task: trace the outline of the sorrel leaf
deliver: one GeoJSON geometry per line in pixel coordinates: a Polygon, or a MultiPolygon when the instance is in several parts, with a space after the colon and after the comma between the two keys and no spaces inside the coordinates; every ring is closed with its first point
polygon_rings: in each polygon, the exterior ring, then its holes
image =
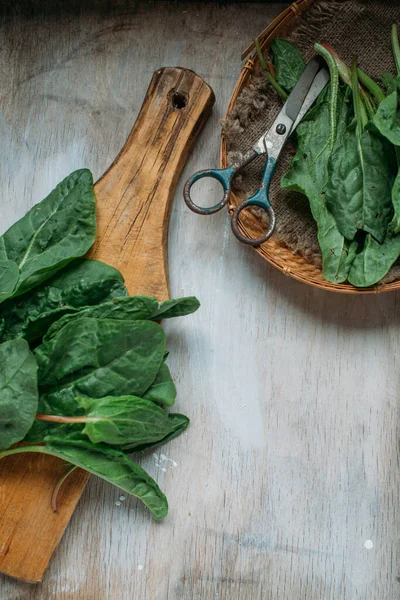
{"type": "Polygon", "coordinates": [[[63,180],[44,200],[35,206],[21,219],[7,230],[0,238],[0,261],[9,260],[16,262],[20,272],[19,284],[13,295],[22,294],[50,277],[74,258],[84,255],[94,242],[96,229],[95,204],[92,175],[89,170],[83,169],[74,172],[63,180]]]}
{"type": "Polygon", "coordinates": [[[6,449],[13,444],[22,440],[32,425],[37,411],[38,401],[37,372],[37,365],[33,354],[29,349],[28,343],[24,340],[11,340],[0,345],[0,450],[6,449]]]}
{"type": "Polygon", "coordinates": [[[125,396],[113,397],[109,396],[102,398],[86,398],[80,397],[75,398],[85,411],[85,425],[83,431],[93,443],[103,442],[112,445],[134,446],[159,441],[171,432],[171,426],[166,412],[151,401],[133,396],[125,396]]]}
{"type": "Polygon", "coordinates": [[[54,436],[48,436],[45,440],[45,445],[37,446],[25,446],[7,450],[0,453],[0,458],[18,453],[33,452],[52,455],[79,467],[105,480],[130,494],[139,498],[149,509],[157,520],[167,517],[168,505],[166,498],[155,481],[145,471],[122,452],[111,448],[103,444],[93,444],[87,441],[72,439],[65,437],[58,438],[54,436]]]}
{"type": "Polygon", "coordinates": [[[34,341],[43,336],[49,327],[62,316],[68,314],[84,313],[85,307],[112,299],[117,296],[122,296],[127,294],[123,281],[123,277],[116,269],[98,261],[86,259],[78,259],[73,261],[47,281],[24,294],[5,302],[0,309],[0,314],[4,321],[3,340],[22,337],[30,341],[34,341]]]}
{"type": "Polygon", "coordinates": [[[276,72],[276,82],[289,93],[294,88],[305,67],[304,60],[300,51],[293,43],[285,39],[277,38],[272,41],[271,45],[271,49],[273,56],[273,60],[276,72]]]}

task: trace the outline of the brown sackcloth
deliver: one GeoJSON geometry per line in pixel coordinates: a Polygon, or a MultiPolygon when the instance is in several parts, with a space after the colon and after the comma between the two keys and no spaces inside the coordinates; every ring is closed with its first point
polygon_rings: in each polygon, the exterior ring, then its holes
{"type": "MultiPolygon", "coordinates": [[[[400,1],[360,1],[322,0],[315,3],[301,17],[298,25],[288,38],[298,46],[307,61],[312,57],[314,42],[327,42],[335,48],[347,64],[351,64],[353,57],[358,56],[360,67],[373,77],[379,77],[385,71],[395,72],[390,40],[392,23],[400,21],[400,1]]],[[[297,193],[280,189],[280,179],[288,169],[294,150],[289,141],[281,156],[273,180],[270,191],[277,222],[275,238],[316,266],[321,266],[321,253],[318,245],[316,224],[312,218],[307,198],[297,193]]],[[[271,124],[282,106],[282,102],[263,76],[253,77],[248,88],[244,88],[228,118],[222,124],[226,136],[229,158],[233,159],[250,148],[271,124]]],[[[235,179],[235,190],[242,197],[247,197],[257,189],[265,160],[258,158],[235,179]]],[[[400,278],[400,264],[396,263],[384,279],[386,283],[400,278]]]]}

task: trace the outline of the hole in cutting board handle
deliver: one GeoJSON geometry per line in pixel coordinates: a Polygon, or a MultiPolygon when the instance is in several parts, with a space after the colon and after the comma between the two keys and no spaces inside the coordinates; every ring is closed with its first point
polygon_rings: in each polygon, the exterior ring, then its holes
{"type": "Polygon", "coordinates": [[[177,109],[180,110],[184,109],[186,107],[188,100],[187,94],[180,92],[179,92],[174,89],[169,92],[169,100],[172,106],[177,109]]]}

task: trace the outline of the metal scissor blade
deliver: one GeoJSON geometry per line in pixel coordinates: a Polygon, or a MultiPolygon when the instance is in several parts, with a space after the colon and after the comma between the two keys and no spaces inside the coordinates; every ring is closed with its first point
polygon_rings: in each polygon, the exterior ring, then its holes
{"type": "Polygon", "coordinates": [[[289,118],[294,122],[295,122],[300,111],[309,92],[313,82],[317,74],[321,67],[321,61],[318,56],[310,60],[284,105],[282,109],[289,118]]]}
{"type": "Polygon", "coordinates": [[[292,133],[316,100],[329,81],[330,77],[329,70],[324,67],[316,76],[300,110],[294,123],[292,127],[291,133],[292,133]]]}

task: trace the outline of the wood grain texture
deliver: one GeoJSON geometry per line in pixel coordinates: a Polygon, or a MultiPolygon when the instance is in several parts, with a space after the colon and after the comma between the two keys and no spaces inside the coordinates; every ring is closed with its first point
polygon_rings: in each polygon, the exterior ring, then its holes
{"type": "MultiPolygon", "coordinates": [[[[95,186],[98,225],[96,241],[88,256],[104,261],[122,271],[129,294],[155,295],[160,301],[169,298],[167,244],[170,212],[177,179],[197,137],[210,113],[215,99],[211,88],[191,70],[169,67],[159,70],[154,74],[136,122],[127,140],[115,161],[95,186]]],[[[0,572],[32,583],[41,581],[50,559],[64,532],[73,511],[89,478],[88,474],[78,469],[69,478],[57,512],[53,512],[50,501],[52,492],[66,470],[64,461],[33,454],[16,458],[8,457],[0,462],[0,572]]]]}
{"type": "Polygon", "coordinates": [[[96,241],[91,250],[89,256],[106,262],[119,269],[124,275],[129,294],[154,295],[161,301],[169,298],[167,245],[169,220],[176,183],[196,139],[209,115],[215,99],[211,88],[192,71],[169,67],[157,71],[153,77],[143,105],[132,131],[120,154],[110,168],[95,186],[98,209],[98,225],[96,241]]]}
{"type": "MultiPolygon", "coordinates": [[[[197,294],[203,305],[196,315],[165,324],[172,372],[178,387],[177,409],[190,415],[192,423],[186,433],[163,448],[164,454],[178,463],[176,468],[169,463],[161,471],[151,453],[140,462],[158,481],[169,498],[170,514],[164,522],[156,524],[133,498],[117,504],[119,491],[92,477],[42,583],[35,586],[0,577],[0,598],[15,600],[398,600],[400,587],[399,506],[399,382],[398,377],[400,306],[398,294],[349,299],[314,290],[279,274],[232,237],[226,213],[203,218],[188,211],[180,195],[184,179],[195,170],[218,164],[219,124],[241,68],[240,53],[283,6],[271,4],[218,6],[213,4],[97,2],[98,9],[75,8],[51,16],[39,1],[33,17],[10,17],[0,26],[0,69],[2,74],[0,125],[3,153],[0,162],[0,227],[5,229],[72,169],[88,165],[98,178],[122,146],[136,117],[152,73],[163,65],[181,65],[195,70],[215,89],[217,105],[182,175],[172,212],[169,236],[170,294],[197,294]],[[363,546],[368,539],[375,545],[369,550],[363,546]]],[[[208,181],[199,189],[212,201],[208,181]]]]}

